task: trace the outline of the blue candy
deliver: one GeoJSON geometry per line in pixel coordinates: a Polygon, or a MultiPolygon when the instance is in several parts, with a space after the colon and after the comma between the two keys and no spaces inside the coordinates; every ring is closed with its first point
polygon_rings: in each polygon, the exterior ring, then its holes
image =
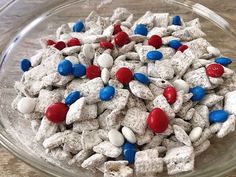
{"type": "Polygon", "coordinates": [[[134,31],[135,34],[144,35],[142,36],[147,36],[148,32],[148,30],[146,26],[147,25],[142,24],[138,24],[140,25],[137,25],[134,31]]]}
{"type": "Polygon", "coordinates": [[[31,66],[31,62],[27,59],[22,59],[20,63],[21,70],[25,72],[29,70],[31,66]]]}
{"type": "Polygon", "coordinates": [[[71,105],[72,104],[80,98],[80,92],[78,91],[74,91],[72,92],[68,95],[67,96],[65,99],[65,104],[67,105],[71,105]]]}
{"type": "Polygon", "coordinates": [[[211,111],[209,115],[209,120],[211,123],[224,122],[228,119],[229,114],[223,110],[213,110],[215,111],[211,111]]]}
{"type": "Polygon", "coordinates": [[[135,79],[140,82],[146,85],[148,85],[150,82],[149,78],[144,74],[142,73],[134,73],[134,79],[135,79]]]}
{"type": "Polygon", "coordinates": [[[61,61],[58,65],[58,66],[57,70],[60,75],[65,76],[72,74],[73,69],[72,67],[72,63],[68,60],[65,59],[61,61]]]}
{"type": "Polygon", "coordinates": [[[163,54],[161,52],[157,51],[149,51],[146,56],[147,58],[148,59],[153,61],[160,60],[163,58],[163,54]]]}
{"type": "Polygon", "coordinates": [[[80,64],[75,64],[73,65],[73,69],[72,73],[75,77],[79,78],[85,75],[86,73],[86,67],[84,65],[80,64]]]}
{"type": "Polygon", "coordinates": [[[134,164],[135,159],[136,149],[124,149],[123,152],[123,159],[128,161],[129,164],[134,164]]]}
{"type": "Polygon", "coordinates": [[[135,149],[135,144],[134,144],[127,142],[123,144],[123,147],[122,145],[123,150],[126,149],[135,149]]]}
{"type": "Polygon", "coordinates": [[[220,58],[216,58],[215,61],[215,62],[224,66],[227,66],[232,63],[232,59],[223,57],[218,57],[220,58]]]}
{"type": "Polygon", "coordinates": [[[168,46],[172,48],[177,50],[182,44],[180,41],[176,40],[171,40],[170,42],[169,40],[168,46]]]}
{"type": "Polygon", "coordinates": [[[172,20],[172,24],[174,25],[181,26],[181,20],[180,16],[174,16],[172,20]]]}
{"type": "Polygon", "coordinates": [[[115,88],[111,86],[107,86],[103,88],[100,90],[99,96],[102,101],[107,101],[111,100],[115,93],[115,88]]]}
{"type": "Polygon", "coordinates": [[[83,31],[84,27],[84,23],[81,21],[79,21],[75,23],[72,29],[74,33],[75,32],[79,32],[83,31]]]}
{"type": "Polygon", "coordinates": [[[203,99],[205,95],[205,89],[200,86],[197,86],[192,88],[191,87],[190,91],[193,95],[191,98],[192,101],[199,101],[203,99]]]}

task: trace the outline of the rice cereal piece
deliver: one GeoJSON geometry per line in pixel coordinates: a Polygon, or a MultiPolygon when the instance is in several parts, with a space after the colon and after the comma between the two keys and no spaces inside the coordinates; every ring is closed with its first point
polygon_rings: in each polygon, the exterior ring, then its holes
{"type": "Polygon", "coordinates": [[[205,122],[205,126],[208,127],[209,127],[209,123],[210,125],[209,120],[209,110],[207,106],[203,105],[197,105],[194,107],[196,111],[200,116],[201,114],[201,116],[205,122]]]}
{"type": "Polygon", "coordinates": [[[124,21],[132,14],[125,8],[123,8],[119,7],[119,8],[114,9],[113,14],[110,18],[110,22],[111,21],[113,22],[117,20],[124,21]]]}
{"type": "Polygon", "coordinates": [[[190,99],[190,101],[186,102],[183,104],[181,110],[176,114],[180,117],[185,117],[189,109],[191,109],[193,107],[193,103],[190,99]]]}
{"type": "Polygon", "coordinates": [[[222,123],[222,126],[218,132],[216,136],[219,138],[222,138],[229,134],[231,132],[235,131],[235,122],[236,118],[235,115],[230,115],[226,121],[222,123]]]}
{"type": "Polygon", "coordinates": [[[72,47],[68,47],[64,48],[61,52],[64,54],[62,55],[72,55],[76,53],[80,52],[81,47],[79,46],[70,46],[72,47]]]}
{"type": "Polygon", "coordinates": [[[121,156],[122,150],[122,148],[120,147],[114,146],[114,145],[109,142],[111,141],[104,141],[99,144],[93,147],[93,150],[94,152],[102,154],[108,157],[115,158],[117,158],[120,154],[121,156]]]}
{"type": "Polygon", "coordinates": [[[224,83],[224,79],[220,78],[217,78],[209,77],[209,80],[212,84],[217,85],[222,85],[224,83]]]}
{"type": "Polygon", "coordinates": [[[158,51],[162,53],[163,57],[163,60],[170,59],[174,56],[176,52],[175,49],[174,49],[170,47],[162,46],[164,47],[159,48],[158,51]]]}
{"type": "Polygon", "coordinates": [[[84,65],[87,66],[91,65],[91,60],[87,58],[84,54],[85,53],[80,52],[78,55],[78,59],[79,63],[84,65]]]}
{"type": "Polygon", "coordinates": [[[106,117],[113,111],[108,109],[106,110],[100,114],[99,113],[98,119],[99,123],[99,127],[103,129],[107,129],[108,127],[107,126],[106,117]]]}
{"type": "Polygon", "coordinates": [[[203,132],[202,133],[201,137],[196,141],[193,143],[193,145],[194,147],[198,146],[204,142],[205,141],[211,138],[212,136],[211,130],[209,128],[205,128],[203,132]]]}
{"type": "Polygon", "coordinates": [[[37,142],[41,142],[45,140],[47,138],[51,136],[56,133],[56,132],[58,128],[58,124],[56,124],[50,121],[45,117],[43,117],[43,118],[40,125],[37,133],[36,134],[35,139],[37,142]]]}
{"type": "Polygon", "coordinates": [[[168,31],[170,31],[171,34],[176,31],[179,31],[184,29],[183,26],[175,25],[171,25],[167,27],[168,31]]]}
{"type": "Polygon", "coordinates": [[[188,22],[185,22],[186,27],[195,27],[201,29],[201,25],[199,19],[200,18],[196,18],[188,22]]]}
{"type": "Polygon", "coordinates": [[[124,87],[122,83],[117,80],[113,79],[111,79],[108,81],[108,85],[111,86],[115,87],[116,88],[122,89],[124,87]]]}
{"type": "Polygon", "coordinates": [[[183,118],[185,120],[191,120],[195,112],[195,110],[196,109],[192,108],[188,110],[186,114],[183,118]]]}
{"type": "Polygon", "coordinates": [[[85,149],[91,149],[95,146],[102,142],[102,140],[99,136],[99,135],[96,130],[90,131],[84,130],[82,133],[81,138],[82,148],[85,149]]]}
{"type": "Polygon", "coordinates": [[[42,57],[45,51],[45,49],[40,49],[42,50],[38,50],[36,54],[31,57],[30,60],[32,67],[34,67],[40,64],[42,60],[42,57]]]}
{"type": "Polygon", "coordinates": [[[151,82],[152,83],[156,85],[156,86],[164,89],[168,86],[172,86],[172,84],[168,81],[164,79],[158,78],[149,77],[149,78],[151,82]]]}
{"type": "Polygon", "coordinates": [[[108,130],[100,129],[99,129],[97,131],[99,137],[103,140],[109,140],[108,135],[108,130]]]}
{"type": "Polygon", "coordinates": [[[69,132],[71,133],[66,133],[64,139],[64,143],[63,150],[67,152],[77,153],[78,151],[82,150],[81,137],[81,135],[75,132],[69,132]]]}
{"type": "Polygon", "coordinates": [[[194,57],[194,56],[191,51],[187,49],[183,54],[181,51],[177,51],[175,55],[171,58],[171,63],[175,72],[175,73],[180,79],[183,76],[192,63],[195,58],[194,57]]]}
{"type": "Polygon", "coordinates": [[[227,78],[229,78],[233,76],[234,74],[235,76],[235,74],[234,70],[228,68],[223,66],[224,70],[224,72],[222,76],[222,77],[227,78]]]}
{"type": "Polygon", "coordinates": [[[186,44],[195,56],[196,58],[200,58],[203,54],[207,53],[207,47],[211,45],[209,43],[206,39],[202,38],[197,38],[199,39],[196,39],[186,43],[186,44]]]}
{"type": "Polygon", "coordinates": [[[183,102],[186,103],[187,102],[192,98],[193,94],[191,93],[187,93],[183,95],[183,102]]]}
{"type": "Polygon", "coordinates": [[[163,138],[162,144],[165,148],[166,146],[167,151],[171,149],[176,147],[180,147],[184,145],[184,144],[178,141],[174,141],[166,138],[164,140],[163,138]]]}
{"type": "Polygon", "coordinates": [[[196,111],[195,112],[190,122],[191,122],[192,126],[195,127],[199,127],[203,128],[206,127],[206,123],[203,117],[196,111]]]}
{"type": "Polygon", "coordinates": [[[184,29],[173,32],[172,35],[173,36],[181,39],[181,41],[191,41],[191,40],[203,37],[207,36],[206,35],[205,33],[201,31],[202,30],[196,27],[188,27],[184,28],[184,29]]]}
{"type": "Polygon", "coordinates": [[[148,112],[141,111],[139,108],[134,107],[129,109],[128,110],[121,124],[124,126],[128,127],[134,131],[136,133],[140,135],[144,135],[147,126],[147,122],[146,120],[148,116],[148,112]],[[138,116],[138,120],[137,118],[138,116]]]}
{"type": "Polygon", "coordinates": [[[225,97],[214,94],[208,94],[202,99],[204,100],[201,100],[200,104],[207,105],[205,106],[211,107],[215,105],[217,103],[223,100],[224,98],[225,97]]]}
{"type": "Polygon", "coordinates": [[[67,162],[67,161],[71,160],[72,156],[69,152],[66,152],[64,151],[60,148],[53,148],[55,149],[51,149],[48,153],[49,155],[56,159],[58,159],[58,160],[67,162]]]}
{"type": "Polygon", "coordinates": [[[66,116],[66,124],[68,124],[68,125],[76,121],[81,120],[82,114],[83,111],[86,103],[85,102],[85,98],[83,97],[79,99],[71,105],[70,106],[66,116]]]}
{"type": "Polygon", "coordinates": [[[170,119],[170,124],[173,125],[177,125],[181,127],[185,132],[189,132],[191,129],[191,125],[192,127],[191,123],[188,122],[183,120],[184,119],[179,118],[175,118],[171,120],[170,119]]]}
{"type": "Polygon", "coordinates": [[[214,134],[218,132],[221,128],[222,127],[222,123],[214,123],[212,124],[211,124],[209,128],[212,134],[214,134]]]}
{"type": "Polygon", "coordinates": [[[135,162],[134,165],[135,171],[137,176],[143,176],[143,174],[154,174],[163,172],[163,158],[159,158],[158,156],[159,154],[157,149],[147,149],[149,150],[145,150],[136,152],[135,158],[135,162]]]}
{"type": "Polygon", "coordinates": [[[101,154],[96,153],[85,160],[83,162],[81,165],[82,168],[87,168],[85,169],[91,170],[95,172],[95,168],[101,165],[107,160],[106,156],[105,156],[101,154]]]}
{"type": "Polygon", "coordinates": [[[131,60],[135,60],[139,61],[140,60],[139,55],[138,53],[134,52],[128,52],[123,55],[125,55],[127,59],[131,60]]]}
{"type": "Polygon", "coordinates": [[[144,146],[144,149],[151,149],[161,145],[161,144],[163,140],[163,136],[156,134],[158,135],[153,136],[150,142],[144,146]]]}
{"type": "Polygon", "coordinates": [[[73,131],[76,132],[80,133],[81,132],[85,130],[95,130],[99,128],[99,124],[97,119],[93,119],[91,120],[87,120],[79,122],[77,122],[73,123],[73,131]]]}
{"type": "Polygon", "coordinates": [[[183,100],[184,92],[185,91],[181,90],[177,92],[177,96],[176,100],[171,106],[174,112],[177,113],[179,112],[182,107],[183,103],[183,100]]]}
{"type": "Polygon", "coordinates": [[[127,104],[130,94],[130,92],[128,90],[124,89],[116,89],[115,95],[114,96],[111,100],[104,102],[99,102],[98,105],[98,112],[100,113],[104,111],[105,109],[109,109],[114,110],[112,109],[122,110],[127,104]]]}
{"type": "Polygon", "coordinates": [[[235,100],[236,94],[236,89],[235,91],[229,92],[225,95],[224,108],[224,110],[230,113],[231,114],[232,114],[236,115],[236,98],[235,100]]]}
{"type": "Polygon", "coordinates": [[[165,36],[167,37],[162,37],[162,42],[165,46],[166,45],[172,40],[176,40],[180,41],[180,39],[173,36],[165,36]]]}
{"type": "Polygon", "coordinates": [[[40,126],[41,120],[31,120],[31,128],[34,134],[36,134],[37,133],[40,126]]]}
{"type": "Polygon", "coordinates": [[[135,42],[133,41],[125,45],[118,49],[120,55],[127,53],[133,50],[134,48],[135,42]]]}
{"type": "Polygon", "coordinates": [[[65,133],[63,132],[58,132],[56,133],[51,136],[47,138],[43,141],[43,147],[47,149],[52,149],[57,147],[64,143],[65,137],[65,133]]]}
{"type": "Polygon", "coordinates": [[[148,33],[147,37],[149,38],[153,35],[157,35],[161,37],[167,36],[170,35],[170,31],[166,30],[168,29],[164,27],[153,27],[148,33]]]}
{"type": "Polygon", "coordinates": [[[192,144],[190,139],[186,132],[181,127],[177,125],[173,125],[173,129],[174,129],[175,136],[179,142],[180,141],[182,143],[183,143],[188,146],[192,146],[190,145],[192,144]]]}
{"type": "Polygon", "coordinates": [[[206,74],[205,68],[200,68],[196,70],[194,70],[189,72],[184,75],[184,80],[189,83],[192,87],[198,86],[202,86],[202,87],[207,89],[211,87],[211,84],[206,74]]]}
{"type": "Polygon", "coordinates": [[[154,19],[154,23],[153,21],[154,25],[154,26],[161,27],[167,28],[166,27],[168,26],[169,18],[169,13],[155,13],[153,14],[155,18],[154,19]]]}
{"type": "Polygon", "coordinates": [[[160,95],[156,97],[153,101],[154,108],[155,107],[161,108],[164,112],[165,110],[165,112],[169,118],[169,119],[173,119],[175,116],[174,110],[173,110],[169,104],[166,99],[163,95],[160,95]]]}
{"type": "MultiPolygon", "coordinates": [[[[152,72],[156,73],[149,76],[152,76],[163,79],[169,80],[173,78],[174,76],[175,71],[174,70],[169,60],[162,60],[160,61],[156,61],[155,64],[155,70],[151,71],[149,70],[153,68],[147,69],[151,72],[149,73],[154,73],[152,72]]],[[[147,65],[150,66],[152,65],[147,65]]]]}
{"type": "Polygon", "coordinates": [[[106,123],[106,128],[107,130],[114,129],[119,129],[121,125],[121,121],[122,121],[124,116],[122,114],[120,110],[115,109],[113,110],[105,117],[106,123]]]}
{"type": "Polygon", "coordinates": [[[85,159],[89,158],[93,153],[93,151],[91,150],[82,150],[74,156],[68,163],[70,165],[77,164],[75,165],[81,166],[81,165],[85,159]]]}
{"type": "Polygon", "coordinates": [[[194,147],[194,150],[195,156],[198,156],[205,151],[210,147],[210,142],[211,141],[207,140],[206,141],[199,145],[200,146],[194,147]]]}
{"type": "Polygon", "coordinates": [[[92,93],[89,95],[85,97],[85,100],[86,104],[91,105],[92,105],[101,101],[99,97],[99,94],[98,94],[94,92],[95,93],[92,93]]]}
{"type": "Polygon", "coordinates": [[[144,101],[139,98],[132,95],[129,97],[129,99],[127,105],[128,108],[136,107],[143,111],[146,111],[147,110],[144,101]]]}
{"type": "Polygon", "coordinates": [[[135,29],[136,25],[141,24],[142,24],[146,25],[148,29],[151,29],[154,25],[154,21],[155,17],[153,13],[149,11],[148,11],[142,16],[133,24],[132,29],[133,30],[135,29]]]}
{"type": "Polygon", "coordinates": [[[157,134],[165,137],[172,135],[170,134],[173,134],[173,129],[171,125],[169,124],[167,128],[164,132],[160,133],[157,134]]]}
{"type": "Polygon", "coordinates": [[[129,87],[132,93],[136,96],[142,99],[149,100],[153,100],[154,98],[154,96],[151,91],[148,87],[148,86],[145,85],[139,82],[139,81],[134,80],[130,82],[129,83],[129,87]]]}
{"type": "Polygon", "coordinates": [[[165,157],[164,156],[164,161],[167,165],[167,169],[168,175],[173,175],[182,172],[189,171],[194,169],[194,158],[195,156],[193,147],[185,146],[181,146],[183,147],[178,147],[168,150],[165,157]]]}
{"type": "Polygon", "coordinates": [[[136,135],[137,143],[137,145],[142,146],[140,145],[149,144],[151,142],[152,138],[154,135],[154,134],[151,130],[147,129],[144,135],[136,135]]]}
{"type": "Polygon", "coordinates": [[[163,94],[164,89],[159,87],[152,83],[149,84],[149,89],[150,89],[154,96],[155,97],[159,96],[159,95],[163,94]]]}
{"type": "Polygon", "coordinates": [[[118,161],[109,161],[105,162],[104,167],[104,177],[133,177],[133,169],[128,166],[126,165],[128,165],[128,161],[125,161],[122,160],[118,161]]]}

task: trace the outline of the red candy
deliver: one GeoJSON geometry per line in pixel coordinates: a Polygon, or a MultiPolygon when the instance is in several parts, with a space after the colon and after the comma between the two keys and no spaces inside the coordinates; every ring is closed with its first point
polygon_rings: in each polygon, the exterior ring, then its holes
{"type": "Polygon", "coordinates": [[[117,80],[123,84],[125,85],[129,83],[133,78],[133,76],[132,72],[129,68],[123,67],[121,68],[117,71],[115,75],[117,80]]]}
{"type": "Polygon", "coordinates": [[[148,45],[150,45],[156,48],[160,48],[162,45],[162,40],[160,36],[156,35],[152,35],[149,39],[148,41],[148,45]]]}
{"type": "Polygon", "coordinates": [[[113,49],[114,47],[114,46],[111,42],[105,41],[101,41],[100,43],[100,47],[107,49],[113,49]]]}
{"type": "Polygon", "coordinates": [[[52,40],[48,39],[50,40],[47,40],[47,45],[50,46],[56,44],[56,42],[52,40]]]}
{"type": "Polygon", "coordinates": [[[183,53],[187,48],[188,50],[188,46],[186,45],[181,45],[177,50],[182,52],[183,53]]]}
{"type": "Polygon", "coordinates": [[[101,71],[99,67],[95,65],[91,65],[87,67],[86,70],[86,74],[87,78],[92,79],[97,78],[95,77],[100,77],[101,75],[101,71]]]}
{"type": "Polygon", "coordinates": [[[80,44],[80,40],[76,38],[71,38],[67,43],[68,48],[69,47],[74,46],[79,46],[80,44]]]}
{"type": "Polygon", "coordinates": [[[122,31],[122,30],[120,26],[120,24],[115,24],[114,27],[113,35],[114,35],[122,31]]]}
{"type": "Polygon", "coordinates": [[[167,116],[163,110],[159,108],[154,108],[149,114],[147,121],[148,121],[148,126],[153,132],[158,133],[162,133],[167,129],[169,122],[169,120],[167,116]]]}
{"type": "Polygon", "coordinates": [[[57,103],[55,103],[49,106],[46,111],[46,116],[48,120],[54,123],[59,123],[63,122],[66,118],[67,113],[69,109],[69,107],[63,103],[59,102],[57,103]]]}
{"type": "Polygon", "coordinates": [[[118,33],[117,33],[114,40],[116,45],[120,47],[124,46],[124,45],[129,43],[130,41],[128,34],[124,32],[120,32],[118,33]]]}
{"type": "Polygon", "coordinates": [[[222,65],[218,64],[211,64],[207,66],[206,70],[206,74],[211,77],[217,78],[222,76],[224,72],[224,69],[222,65]]]}
{"type": "Polygon", "coordinates": [[[60,41],[58,42],[53,46],[59,50],[61,50],[65,48],[66,46],[66,44],[62,41],[60,41]]]}
{"type": "Polygon", "coordinates": [[[169,86],[165,88],[163,94],[169,104],[172,104],[176,101],[177,93],[174,87],[170,86],[169,86]]]}

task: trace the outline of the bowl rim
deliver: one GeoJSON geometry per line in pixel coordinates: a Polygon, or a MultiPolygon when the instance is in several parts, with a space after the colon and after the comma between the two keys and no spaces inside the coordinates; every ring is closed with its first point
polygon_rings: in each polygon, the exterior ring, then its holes
{"type": "MultiPolygon", "coordinates": [[[[3,134],[0,128],[0,143],[5,149],[28,165],[36,169],[40,172],[48,175],[54,177],[61,177],[65,176],[70,177],[76,177],[73,175],[68,175],[67,171],[52,164],[55,168],[51,168],[43,163],[39,163],[38,161],[33,159],[30,155],[23,151],[15,147],[13,143],[8,139],[6,135],[3,134]]],[[[187,9],[195,13],[208,20],[220,28],[225,31],[234,38],[236,39],[236,32],[226,20],[222,17],[207,7],[199,3],[194,2],[189,0],[165,0],[165,3],[177,5],[187,9]]],[[[84,2],[87,0],[69,0],[69,1],[62,3],[59,5],[38,16],[32,20],[21,30],[17,33],[5,48],[2,53],[0,60],[0,70],[2,67],[2,65],[7,57],[8,53],[12,50],[13,46],[10,44],[15,43],[21,38],[21,36],[31,29],[31,27],[36,25],[43,21],[46,18],[66,7],[78,3],[84,2]]],[[[213,173],[214,169],[212,168],[205,169],[201,174],[202,175],[218,177],[222,176],[235,169],[236,169],[236,157],[234,157],[225,165],[219,169],[217,174],[213,173]]],[[[189,173],[185,173],[187,174],[183,174],[183,177],[189,177],[189,173]]],[[[9,4],[1,10],[1,12],[5,9],[11,5],[9,4]]],[[[198,173],[191,176],[196,177],[200,175],[198,173]]],[[[0,124],[1,127],[5,127],[1,123],[0,124]]]]}

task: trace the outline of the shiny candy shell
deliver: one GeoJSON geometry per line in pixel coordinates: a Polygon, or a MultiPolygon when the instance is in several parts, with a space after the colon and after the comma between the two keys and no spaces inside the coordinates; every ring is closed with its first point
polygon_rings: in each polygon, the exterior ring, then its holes
{"type": "Polygon", "coordinates": [[[22,59],[20,62],[20,66],[22,71],[25,72],[29,70],[31,66],[31,62],[27,59],[22,59]]]}
{"type": "Polygon", "coordinates": [[[132,130],[131,129],[127,127],[123,127],[122,130],[121,130],[124,137],[128,142],[132,143],[136,143],[136,137],[132,130]]]}
{"type": "Polygon", "coordinates": [[[182,90],[186,93],[190,92],[189,91],[189,87],[190,88],[188,83],[185,81],[181,79],[178,79],[173,82],[173,86],[175,87],[176,91],[178,91],[182,90]]]}
{"type": "Polygon", "coordinates": [[[194,94],[193,95],[191,98],[192,101],[200,101],[204,98],[205,94],[205,89],[204,88],[200,86],[195,86],[197,87],[194,87],[190,89],[190,93],[194,94]]]}
{"type": "Polygon", "coordinates": [[[124,45],[129,43],[130,41],[128,34],[124,32],[120,32],[118,33],[117,33],[114,39],[116,45],[120,47],[124,46],[124,45]]]}
{"type": "Polygon", "coordinates": [[[222,110],[214,110],[213,112],[212,110],[209,114],[209,120],[211,123],[224,122],[227,120],[229,115],[226,111],[222,110]]]}
{"type": "Polygon", "coordinates": [[[115,93],[115,88],[112,86],[107,86],[103,88],[102,88],[99,93],[99,96],[102,101],[107,101],[111,100],[115,93]]]}
{"type": "Polygon", "coordinates": [[[99,67],[95,65],[91,65],[87,67],[86,70],[86,77],[90,79],[94,79],[94,78],[102,76],[101,75],[101,71],[99,67]]]}
{"type": "Polygon", "coordinates": [[[18,102],[17,107],[18,111],[24,114],[28,114],[33,112],[35,107],[36,103],[35,99],[28,97],[24,97],[18,102]]]}
{"type": "Polygon", "coordinates": [[[72,72],[75,77],[78,78],[79,78],[85,75],[86,73],[86,67],[84,65],[80,64],[74,64],[73,67],[73,72],[72,72]]]}
{"type": "Polygon", "coordinates": [[[192,129],[189,135],[190,140],[193,142],[199,139],[202,133],[202,128],[200,127],[196,127],[192,129]]]}
{"type": "Polygon", "coordinates": [[[59,102],[57,103],[55,103],[49,106],[46,110],[46,114],[45,114],[48,120],[54,123],[60,123],[64,121],[65,121],[67,112],[68,112],[69,108],[66,104],[59,102]]]}
{"type": "Polygon", "coordinates": [[[122,134],[117,130],[115,129],[111,129],[108,133],[108,137],[110,142],[114,145],[118,147],[122,146],[124,143],[124,138],[122,134]]]}
{"type": "Polygon", "coordinates": [[[183,53],[187,48],[188,50],[188,46],[186,45],[181,45],[177,50],[182,52],[183,53]]]}
{"type": "Polygon", "coordinates": [[[211,64],[207,66],[206,70],[206,74],[211,77],[217,78],[222,76],[224,72],[224,69],[222,65],[218,64],[211,64]]]}
{"type": "Polygon", "coordinates": [[[161,52],[157,51],[153,50],[155,51],[149,51],[146,56],[146,58],[152,61],[161,60],[163,58],[163,54],[161,52]]]}
{"type": "Polygon", "coordinates": [[[220,56],[221,54],[219,50],[219,49],[216,48],[212,46],[208,46],[207,49],[207,50],[209,53],[214,55],[215,56],[220,56]]]}
{"type": "Polygon", "coordinates": [[[72,67],[72,63],[68,60],[64,59],[63,61],[62,59],[58,65],[57,70],[60,75],[65,76],[72,74],[73,69],[72,67]]]}
{"type": "Polygon", "coordinates": [[[220,58],[216,58],[215,61],[215,62],[224,66],[227,66],[231,64],[232,63],[232,59],[224,57],[218,57],[220,58]]]}
{"type": "Polygon", "coordinates": [[[174,16],[172,20],[172,24],[174,25],[181,26],[181,20],[180,16],[174,16]]]}
{"type": "Polygon", "coordinates": [[[110,54],[106,53],[101,54],[98,58],[97,61],[97,63],[98,63],[100,67],[107,68],[109,68],[113,66],[113,58],[110,54]]]}
{"type": "Polygon", "coordinates": [[[59,41],[53,46],[59,50],[61,50],[65,48],[66,46],[65,42],[61,41],[59,41]]]}
{"type": "Polygon", "coordinates": [[[135,27],[134,34],[144,35],[142,36],[147,36],[148,32],[148,30],[146,26],[147,25],[141,24],[139,24],[135,27]]]}
{"type": "Polygon", "coordinates": [[[80,98],[80,92],[78,91],[74,91],[70,93],[69,94],[65,99],[65,104],[67,105],[71,105],[72,104],[80,98]]]}
{"type": "Polygon", "coordinates": [[[149,78],[144,74],[142,73],[134,73],[134,79],[138,81],[143,84],[148,85],[150,82],[149,78]]]}
{"type": "Polygon", "coordinates": [[[135,149],[124,149],[123,152],[123,160],[127,160],[129,164],[134,164],[136,151],[135,149]]]}
{"type": "Polygon", "coordinates": [[[127,84],[132,80],[133,76],[132,72],[129,68],[123,67],[121,68],[117,71],[115,75],[117,80],[123,84],[125,85],[127,84]]]}
{"type": "Polygon", "coordinates": [[[169,40],[168,46],[172,48],[177,50],[181,45],[182,45],[180,41],[176,40],[171,40],[170,42],[169,40]]]}
{"type": "Polygon", "coordinates": [[[104,48],[105,49],[113,49],[114,47],[114,46],[111,42],[107,41],[101,41],[100,43],[100,47],[104,48]]]}
{"type": "Polygon", "coordinates": [[[176,100],[177,96],[177,93],[175,88],[171,86],[169,86],[165,88],[163,94],[169,104],[173,104],[176,100]]]}
{"type": "Polygon", "coordinates": [[[156,48],[160,48],[162,45],[162,38],[160,36],[156,35],[152,35],[148,40],[148,45],[150,45],[156,48]]]}
{"type": "Polygon", "coordinates": [[[75,32],[79,32],[83,31],[84,27],[84,23],[81,21],[77,21],[74,25],[72,29],[74,33],[75,32]]]}
{"type": "Polygon", "coordinates": [[[147,121],[148,121],[148,126],[152,131],[156,133],[160,133],[164,132],[167,128],[169,123],[169,120],[167,116],[163,110],[159,108],[154,108],[149,114],[147,121]]]}
{"type": "Polygon", "coordinates": [[[74,46],[79,46],[80,44],[80,40],[76,38],[71,38],[67,43],[68,48],[69,47],[74,46]]]}
{"type": "Polygon", "coordinates": [[[120,24],[116,24],[112,27],[114,27],[113,35],[118,34],[116,33],[122,32],[122,30],[120,26],[120,24]]]}
{"type": "Polygon", "coordinates": [[[50,46],[56,44],[56,42],[50,39],[48,40],[47,41],[47,45],[50,46]]]}
{"type": "Polygon", "coordinates": [[[103,68],[102,72],[101,73],[101,78],[105,85],[106,84],[107,84],[109,80],[110,76],[110,73],[108,69],[107,68],[103,68]]]}

